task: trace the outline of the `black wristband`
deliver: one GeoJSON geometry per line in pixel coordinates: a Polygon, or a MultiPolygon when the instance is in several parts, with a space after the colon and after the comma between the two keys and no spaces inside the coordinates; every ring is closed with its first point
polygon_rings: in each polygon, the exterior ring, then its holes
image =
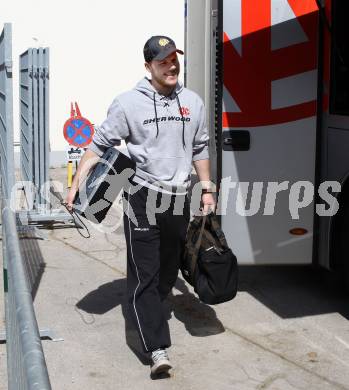
{"type": "Polygon", "coordinates": [[[201,192],[201,194],[212,194],[214,191],[211,189],[203,188],[201,192]]]}

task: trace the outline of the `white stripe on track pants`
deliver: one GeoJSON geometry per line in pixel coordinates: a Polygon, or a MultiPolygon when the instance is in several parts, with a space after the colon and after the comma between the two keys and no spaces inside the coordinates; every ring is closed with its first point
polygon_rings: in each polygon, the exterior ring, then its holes
{"type": "Polygon", "coordinates": [[[188,195],[173,195],[156,192],[145,187],[141,187],[137,192],[131,193],[135,186],[131,187],[124,194],[124,228],[127,247],[127,293],[128,307],[140,337],[145,352],[149,352],[159,348],[165,348],[170,346],[171,342],[168,324],[163,311],[162,301],[170,292],[176,281],[183,252],[186,232],[190,217],[188,195]],[[156,212],[155,207],[160,207],[160,203],[171,205],[165,212],[156,212]],[[147,216],[147,212],[154,216],[155,224],[150,224],[147,216]],[[132,217],[134,212],[138,225],[134,224],[132,217]],[[147,203],[148,192],[153,201],[147,203]]]}

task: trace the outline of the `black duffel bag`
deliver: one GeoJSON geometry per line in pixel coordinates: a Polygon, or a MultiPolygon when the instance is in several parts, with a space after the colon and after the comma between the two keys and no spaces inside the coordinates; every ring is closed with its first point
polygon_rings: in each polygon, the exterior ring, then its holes
{"type": "Polygon", "coordinates": [[[228,246],[223,232],[214,213],[201,216],[195,216],[188,226],[184,254],[181,266],[181,272],[185,280],[194,287],[194,291],[198,294],[199,299],[206,304],[216,304],[225,302],[231,300],[236,296],[238,285],[238,269],[236,257],[228,246]]]}

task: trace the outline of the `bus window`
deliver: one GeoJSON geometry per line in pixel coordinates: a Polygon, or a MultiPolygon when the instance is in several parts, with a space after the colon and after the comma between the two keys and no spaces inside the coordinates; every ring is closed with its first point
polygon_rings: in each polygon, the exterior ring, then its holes
{"type": "Polygon", "coordinates": [[[348,19],[349,11],[349,1],[336,0],[332,2],[332,35],[331,72],[330,95],[330,110],[331,114],[344,115],[349,115],[349,31],[349,23],[348,19]]]}

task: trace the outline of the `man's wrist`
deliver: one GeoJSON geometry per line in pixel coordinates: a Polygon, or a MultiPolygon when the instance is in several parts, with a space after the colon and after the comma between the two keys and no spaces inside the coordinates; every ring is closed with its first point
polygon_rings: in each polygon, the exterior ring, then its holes
{"type": "Polygon", "coordinates": [[[211,194],[216,192],[216,187],[214,183],[208,180],[206,181],[202,181],[201,184],[201,194],[206,194],[210,193],[211,194]]]}
{"type": "Polygon", "coordinates": [[[212,188],[202,188],[201,192],[202,196],[204,194],[211,194],[215,192],[212,188]]]}

